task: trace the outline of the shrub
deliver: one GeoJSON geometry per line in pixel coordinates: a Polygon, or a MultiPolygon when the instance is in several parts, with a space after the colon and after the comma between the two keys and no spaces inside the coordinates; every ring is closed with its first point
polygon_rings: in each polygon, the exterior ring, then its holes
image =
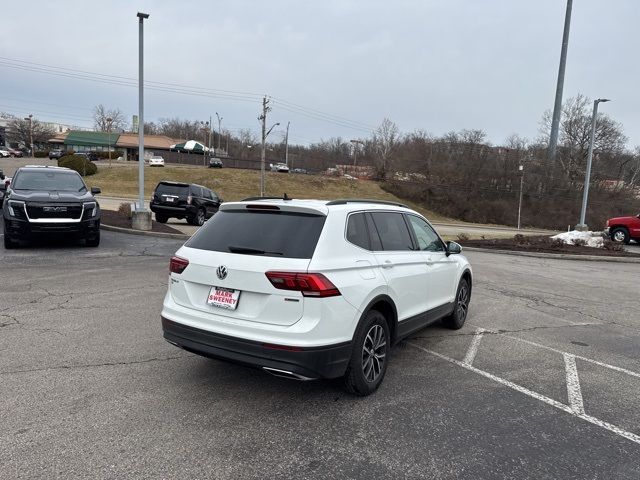
{"type": "Polygon", "coordinates": [[[34,158],[44,158],[48,157],[48,151],[35,151],[34,154],[34,158]]]}
{"type": "Polygon", "coordinates": [[[463,232],[462,232],[458,234],[457,233],[457,238],[458,242],[464,242],[469,241],[470,237],[469,235],[463,232]]]}
{"type": "Polygon", "coordinates": [[[77,155],[67,155],[58,159],[58,166],[69,168],[77,172],[83,176],[87,176],[94,175],[97,171],[97,166],[93,163],[89,161],[86,157],[77,155]]]}
{"type": "Polygon", "coordinates": [[[122,215],[128,217],[126,218],[131,219],[131,203],[126,202],[122,203],[121,203],[118,209],[118,213],[122,215]]]}
{"type": "Polygon", "coordinates": [[[513,239],[515,243],[520,245],[523,244],[528,243],[527,240],[526,236],[522,234],[518,234],[514,235],[513,239]]]}

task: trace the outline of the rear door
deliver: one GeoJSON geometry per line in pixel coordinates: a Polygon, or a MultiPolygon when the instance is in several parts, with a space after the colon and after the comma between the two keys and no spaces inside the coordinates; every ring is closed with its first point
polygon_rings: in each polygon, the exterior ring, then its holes
{"type": "Polygon", "coordinates": [[[382,273],[386,279],[390,293],[395,302],[399,322],[418,316],[428,310],[428,305],[424,289],[424,283],[427,267],[422,254],[415,249],[412,237],[404,215],[400,212],[370,212],[369,217],[373,222],[383,250],[376,251],[375,256],[382,273]]]}
{"type": "Polygon", "coordinates": [[[298,291],[276,289],[266,276],[267,271],[288,272],[306,272],[324,224],[325,216],[275,210],[242,210],[221,210],[202,226],[177,254],[189,259],[189,266],[179,275],[172,274],[170,292],[175,302],[183,306],[212,314],[212,320],[226,322],[246,321],[264,324],[287,326],[296,323],[304,313],[305,297],[298,291]],[[231,295],[235,308],[213,304],[208,300],[218,292],[223,292],[219,295],[231,295]]]}

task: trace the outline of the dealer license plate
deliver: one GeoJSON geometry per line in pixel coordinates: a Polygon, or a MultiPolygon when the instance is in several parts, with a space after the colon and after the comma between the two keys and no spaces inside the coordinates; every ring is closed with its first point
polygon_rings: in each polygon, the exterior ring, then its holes
{"type": "Polygon", "coordinates": [[[234,310],[236,309],[241,291],[239,290],[213,286],[210,291],[207,301],[208,304],[213,306],[230,310],[234,310]]]}

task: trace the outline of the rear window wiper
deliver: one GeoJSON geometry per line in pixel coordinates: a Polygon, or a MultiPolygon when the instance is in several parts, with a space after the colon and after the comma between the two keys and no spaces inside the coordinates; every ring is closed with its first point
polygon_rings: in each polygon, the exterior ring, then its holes
{"type": "Polygon", "coordinates": [[[236,246],[227,246],[228,250],[232,253],[246,254],[263,255],[267,254],[270,255],[283,255],[283,252],[275,252],[262,250],[248,247],[236,246]]]}

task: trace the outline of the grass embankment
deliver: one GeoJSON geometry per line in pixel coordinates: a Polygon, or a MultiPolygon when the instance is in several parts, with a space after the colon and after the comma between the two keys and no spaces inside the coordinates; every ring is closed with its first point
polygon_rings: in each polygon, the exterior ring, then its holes
{"type": "MultiPolygon", "coordinates": [[[[288,174],[267,172],[265,179],[266,196],[281,196],[286,192],[290,198],[315,199],[364,198],[391,201],[403,203],[418,211],[434,222],[447,219],[420,206],[400,199],[382,189],[376,181],[353,180],[315,175],[288,174]]],[[[202,167],[182,166],[167,166],[163,168],[145,166],[145,195],[147,199],[159,181],[168,180],[200,184],[212,189],[226,201],[237,201],[247,197],[259,195],[260,185],[260,172],[254,170],[232,169],[211,169],[202,167]]],[[[131,165],[119,165],[111,167],[100,165],[98,173],[84,179],[89,186],[99,186],[105,196],[135,197],[138,192],[138,164],[131,165]]]]}

